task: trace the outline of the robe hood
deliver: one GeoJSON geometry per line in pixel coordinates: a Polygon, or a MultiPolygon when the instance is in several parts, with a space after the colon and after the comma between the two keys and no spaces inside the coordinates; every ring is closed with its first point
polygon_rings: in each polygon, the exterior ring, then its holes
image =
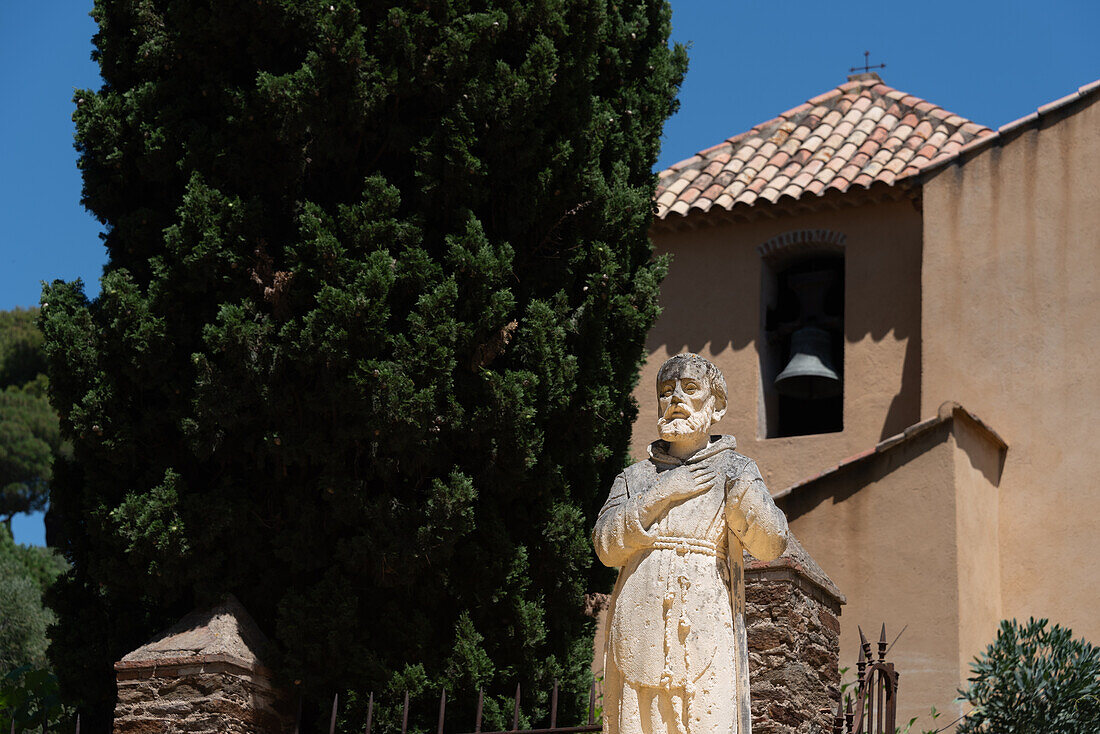
{"type": "Polygon", "coordinates": [[[651,443],[648,448],[649,459],[658,465],[669,466],[677,466],[683,464],[691,464],[711,457],[723,451],[736,449],[736,438],[731,435],[711,435],[708,445],[690,456],[683,460],[669,454],[670,443],[662,439],[651,443]]]}

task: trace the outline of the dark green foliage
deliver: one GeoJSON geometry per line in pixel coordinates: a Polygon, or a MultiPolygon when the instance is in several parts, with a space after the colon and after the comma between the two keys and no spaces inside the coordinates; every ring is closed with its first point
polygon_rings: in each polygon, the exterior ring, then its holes
{"type": "Polygon", "coordinates": [[[51,549],[16,544],[6,526],[0,525],[0,677],[23,665],[42,667],[46,664],[47,628],[54,616],[43,606],[42,593],[66,568],[68,564],[51,549]]]}
{"type": "Polygon", "coordinates": [[[619,5],[603,0],[365,2],[278,0],[195,2],[98,0],[96,46],[105,87],[76,94],[78,139],[86,205],[106,224],[109,261],[99,298],[89,304],[80,284],[54,283],[42,297],[52,393],[76,457],[57,466],[52,500],[58,540],[76,567],[51,594],[61,619],[53,653],[67,695],[104,706],[113,696],[110,663],[189,610],[233,591],[282,648],[281,669],[317,702],[346,687],[387,696],[380,721],[392,721],[405,687],[412,689],[416,714],[432,717],[440,686],[471,710],[478,686],[488,687],[487,727],[505,724],[516,680],[522,680],[527,714],[542,712],[554,677],[567,693],[562,720],[579,716],[589,678],[591,622],[582,615],[583,593],[608,587],[609,575],[595,566],[587,535],[603,493],[624,461],[635,408],[630,397],[664,266],[653,261],[647,236],[659,136],[685,65],[684,52],[667,46],[669,10],[658,0],[619,5]]]}
{"type": "Polygon", "coordinates": [[[0,677],[0,731],[17,733],[55,731],[61,726],[68,730],[75,726],[75,713],[62,705],[56,676],[48,670],[24,665],[0,677]]]}
{"type": "Polygon", "coordinates": [[[0,517],[10,529],[10,520],[15,514],[39,511],[46,505],[54,455],[62,449],[57,417],[46,398],[47,385],[44,354],[42,348],[43,337],[36,324],[38,309],[16,309],[12,311],[0,311],[0,517]]]}
{"type": "Polygon", "coordinates": [[[1002,622],[996,639],[973,664],[969,689],[960,693],[972,709],[957,729],[960,734],[1064,734],[1068,732],[1100,732],[1100,649],[1082,639],[1074,641],[1072,631],[1056,624],[1049,628],[1045,619],[1030,619],[1027,624],[1019,624],[1014,620],[1002,622]]]}

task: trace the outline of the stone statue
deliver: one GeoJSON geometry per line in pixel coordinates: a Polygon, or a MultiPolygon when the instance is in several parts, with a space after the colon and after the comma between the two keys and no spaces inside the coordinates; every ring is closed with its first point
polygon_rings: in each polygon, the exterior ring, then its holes
{"type": "Polygon", "coordinates": [[[727,388],[720,370],[696,354],[680,354],[663,363],[657,378],[659,440],[650,445],[649,458],[627,468],[615,480],[595,526],[593,540],[598,557],[607,566],[621,568],[609,604],[604,673],[604,733],[609,734],[751,734],[744,611],[743,548],[761,560],[771,560],[785,551],[788,535],[787,520],[771,499],[754,461],[735,452],[734,436],[709,436],[709,430],[725,413],[727,388]]]}

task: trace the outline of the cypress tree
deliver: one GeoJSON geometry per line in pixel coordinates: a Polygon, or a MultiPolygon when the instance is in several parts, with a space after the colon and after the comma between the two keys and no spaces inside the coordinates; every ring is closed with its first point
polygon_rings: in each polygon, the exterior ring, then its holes
{"type": "Polygon", "coordinates": [[[84,204],[104,223],[109,257],[98,298],[89,302],[80,283],[54,282],[42,295],[51,392],[75,455],[55,468],[50,535],[75,565],[49,594],[60,619],[50,652],[67,696],[108,716],[113,700],[111,662],[181,615],[232,591],[278,643],[278,669],[315,701],[339,690],[373,691],[397,706],[406,687],[423,703],[445,686],[452,701],[487,688],[486,726],[502,726],[512,713],[504,698],[522,681],[526,720],[539,717],[553,679],[561,680],[567,715],[580,716],[586,697],[592,626],[582,613],[584,594],[610,584],[594,562],[587,535],[603,493],[623,464],[636,407],[630,398],[663,271],[647,240],[660,131],[687,63],[683,48],[670,48],[667,3],[600,0],[241,1],[97,0],[95,51],[105,85],[74,97],[84,204]]]}

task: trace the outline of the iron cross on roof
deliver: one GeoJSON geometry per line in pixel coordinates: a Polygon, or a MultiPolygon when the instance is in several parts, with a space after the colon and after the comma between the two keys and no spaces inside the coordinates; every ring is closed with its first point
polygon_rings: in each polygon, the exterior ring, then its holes
{"type": "Polygon", "coordinates": [[[862,71],[863,73],[867,73],[871,71],[871,69],[886,68],[886,64],[882,63],[875,66],[869,65],[869,51],[864,51],[865,63],[863,67],[851,67],[848,71],[853,72],[862,71]]]}

